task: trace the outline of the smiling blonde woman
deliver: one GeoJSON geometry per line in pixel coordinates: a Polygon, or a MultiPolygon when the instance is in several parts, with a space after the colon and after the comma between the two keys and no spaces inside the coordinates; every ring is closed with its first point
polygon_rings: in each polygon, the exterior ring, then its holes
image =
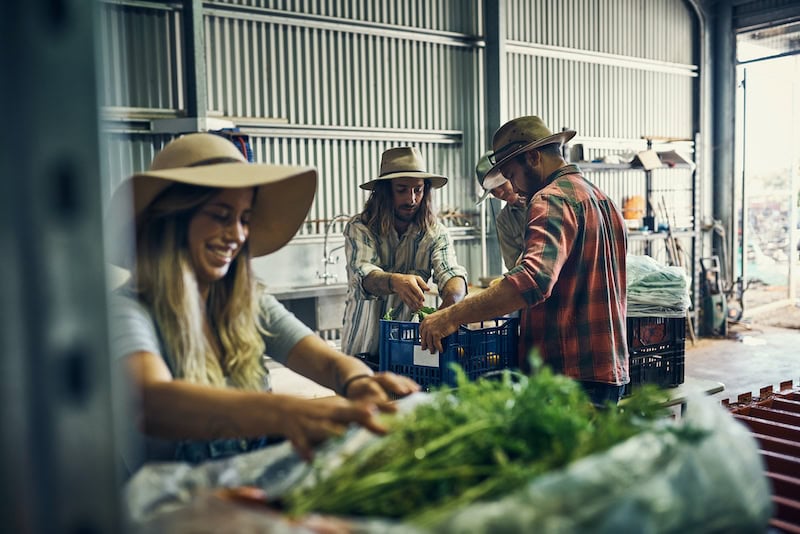
{"type": "Polygon", "coordinates": [[[392,410],[388,394],[404,395],[419,389],[412,380],[389,373],[374,374],[363,362],[334,350],[286,310],[253,275],[249,259],[276,251],[290,240],[306,217],[316,189],[316,172],[313,168],[249,164],[230,141],[212,134],[189,134],[169,143],[155,158],[149,171],[134,175],[116,190],[107,216],[111,262],[132,272],[128,282],[113,292],[111,304],[112,351],[133,387],[135,420],[146,436],[144,454],[125,458],[130,471],[151,460],[205,461],[252,450],[287,437],[302,457],[310,458],[314,445],[356,423],[377,432],[385,431],[374,417],[375,408],[392,410]],[[265,354],[303,375],[340,393],[338,397],[310,400],[270,393],[265,354]]]}

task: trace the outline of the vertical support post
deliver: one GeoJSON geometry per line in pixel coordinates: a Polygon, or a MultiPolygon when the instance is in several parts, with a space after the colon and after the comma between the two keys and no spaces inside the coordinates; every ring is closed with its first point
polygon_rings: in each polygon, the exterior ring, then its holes
{"type": "MultiPolygon", "coordinates": [[[[651,196],[653,191],[652,184],[652,171],[648,169],[645,169],[645,212],[646,216],[649,221],[655,221],[655,213],[653,209],[651,196]]],[[[645,254],[652,257],[652,248],[653,244],[652,240],[648,239],[645,242],[645,254]]],[[[652,138],[648,137],[646,140],[646,150],[648,151],[652,150],[653,145],[652,138]]],[[[656,232],[657,228],[650,227],[650,232],[656,232]]],[[[649,225],[654,226],[653,222],[649,225]]]]}
{"type": "Polygon", "coordinates": [[[486,31],[486,57],[487,139],[491,140],[494,132],[502,124],[508,120],[507,75],[507,65],[505,48],[507,0],[484,0],[486,31]]]}
{"type": "MultiPolygon", "coordinates": [[[[735,90],[736,84],[735,67],[736,63],[735,50],[735,33],[733,29],[732,5],[730,1],[714,3],[711,20],[712,44],[712,93],[714,97],[711,101],[713,122],[712,130],[713,202],[714,219],[720,220],[725,228],[728,251],[736,251],[735,211],[733,190],[734,176],[734,154],[730,147],[734,147],[735,129],[735,90]]],[[[731,273],[735,272],[735,256],[733,252],[728,259],[727,271],[731,273]]]]}
{"type": "Polygon", "coordinates": [[[186,89],[187,93],[186,108],[187,117],[198,118],[198,124],[204,125],[208,112],[207,77],[205,54],[204,26],[202,0],[183,0],[184,42],[184,53],[186,68],[186,89]]]}
{"type": "Polygon", "coordinates": [[[488,273],[487,237],[487,213],[486,206],[487,202],[481,202],[479,209],[481,223],[480,228],[481,235],[480,233],[481,261],[481,277],[487,277],[488,273]]]}
{"type": "MultiPolygon", "coordinates": [[[[507,65],[505,48],[507,0],[484,0],[483,4],[484,10],[486,53],[486,108],[486,138],[491,142],[494,132],[508,119],[507,98],[507,65]]],[[[488,265],[486,235],[488,224],[488,211],[486,207],[491,199],[481,204],[480,214],[482,226],[481,247],[482,252],[481,271],[484,277],[488,275],[488,265]]]]}
{"type": "Polygon", "coordinates": [[[697,325],[700,306],[700,287],[699,264],[703,248],[703,236],[701,232],[701,217],[704,207],[704,193],[707,189],[705,184],[706,176],[711,176],[708,151],[711,127],[709,108],[711,78],[709,70],[711,42],[707,22],[708,16],[701,0],[688,0],[688,4],[694,12],[696,17],[693,24],[693,34],[698,36],[693,51],[694,63],[700,66],[699,76],[693,90],[693,110],[694,152],[695,168],[692,175],[693,234],[691,240],[691,274],[692,280],[691,293],[692,309],[689,314],[689,323],[697,325]]]}
{"type": "MultiPolygon", "coordinates": [[[[797,171],[798,165],[790,165],[790,191],[791,197],[789,201],[789,266],[788,281],[789,287],[788,298],[795,304],[798,296],[798,273],[800,249],[798,226],[798,209],[800,209],[800,178],[797,171]]],[[[795,69],[792,86],[795,94],[792,100],[792,107],[790,111],[792,119],[792,141],[791,145],[794,149],[794,154],[790,154],[791,161],[800,161],[800,127],[798,123],[800,116],[800,107],[797,102],[800,95],[800,65],[795,61],[795,69]]]]}
{"type": "MultiPolygon", "coordinates": [[[[747,267],[747,251],[746,246],[750,240],[750,227],[748,223],[748,186],[746,178],[747,158],[747,69],[743,68],[742,73],[741,87],[742,91],[741,124],[742,137],[741,148],[741,178],[740,217],[736,221],[734,209],[731,219],[731,225],[732,231],[728,232],[726,227],[727,234],[733,234],[730,239],[728,249],[732,258],[727,258],[727,267],[732,282],[734,278],[734,265],[737,248],[735,238],[738,226],[741,231],[742,252],[739,256],[742,288],[746,287],[746,282],[748,278],[747,267]],[[738,223],[734,227],[734,222],[738,223]]],[[[731,182],[732,189],[735,182],[731,182]]]]}
{"type": "Polygon", "coordinates": [[[70,2],[46,0],[7,0],[0,3],[0,70],[4,75],[0,90],[6,127],[0,129],[0,241],[4,252],[0,267],[0,423],[0,528],[7,532],[121,532],[112,424],[109,350],[103,247],[99,118],[94,44],[97,2],[70,2]]]}

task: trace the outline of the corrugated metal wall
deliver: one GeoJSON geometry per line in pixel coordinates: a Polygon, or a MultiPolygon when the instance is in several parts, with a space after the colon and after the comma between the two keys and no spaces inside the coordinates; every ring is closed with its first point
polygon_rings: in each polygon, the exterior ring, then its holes
{"type": "Polygon", "coordinates": [[[102,106],[116,117],[140,116],[146,119],[167,115],[176,116],[184,107],[184,73],[181,56],[182,51],[180,11],[171,6],[140,2],[103,2],[98,25],[98,52],[101,65],[101,76],[99,86],[99,99],[102,106]]]}
{"type": "MultiPolygon", "coordinates": [[[[412,143],[420,148],[431,170],[450,176],[449,186],[436,192],[436,203],[442,212],[459,214],[461,206],[472,207],[476,186],[472,173],[473,163],[485,142],[474,125],[483,121],[483,54],[477,30],[481,22],[479,1],[454,0],[432,4],[423,1],[339,2],[204,2],[208,116],[230,120],[251,136],[256,161],[316,165],[320,176],[317,197],[300,236],[320,235],[325,221],[340,213],[357,213],[367,196],[358,186],[378,173],[380,154],[388,147],[412,143]]],[[[168,137],[152,135],[147,120],[184,116],[184,79],[181,38],[183,14],[178,6],[119,1],[104,3],[101,38],[103,103],[107,119],[109,190],[134,170],[143,168],[168,137]]]]}
{"type": "MultiPolygon", "coordinates": [[[[364,201],[355,186],[377,172],[380,153],[385,147],[405,143],[420,144],[431,168],[457,178],[471,173],[472,154],[484,144],[471,129],[482,113],[478,71],[482,64],[479,41],[474,34],[460,33],[480,19],[464,15],[477,10],[477,2],[441,2],[437,10],[426,9],[427,2],[385,2],[379,5],[341,2],[252,2],[205,2],[205,21],[209,116],[230,119],[256,137],[254,149],[262,161],[317,164],[320,168],[320,196],[324,196],[312,216],[333,216],[327,209],[352,211],[364,201]],[[470,151],[470,162],[464,160],[464,146],[470,151]]],[[[107,2],[104,11],[101,54],[106,68],[103,78],[103,104],[108,114],[145,117],[180,116],[183,108],[180,36],[182,15],[178,8],[151,7],[141,2],[107,2]]],[[[456,180],[444,192],[441,204],[453,207],[462,204],[466,183],[456,180]]],[[[475,192],[470,180],[469,194],[475,192]]],[[[125,174],[112,176],[119,181],[125,174]]]]}
{"type": "MultiPolygon", "coordinates": [[[[694,63],[695,36],[692,14],[681,0],[562,0],[551,2],[531,2],[527,0],[508,0],[505,16],[505,56],[507,76],[505,118],[532,114],[541,116],[554,132],[566,127],[579,132],[573,143],[583,144],[585,160],[598,159],[608,154],[643,150],[648,147],[642,136],[657,136],[690,140],[676,144],[655,144],[657,150],[678,149],[691,154],[694,150],[696,104],[695,97],[698,68],[694,63]]],[[[677,227],[694,230],[696,193],[693,173],[687,170],[655,170],[651,176],[651,200],[658,216],[657,204],[664,197],[677,227]]],[[[627,196],[646,194],[644,172],[591,172],[586,175],[621,204],[627,196]]],[[[631,240],[631,251],[666,257],[661,240],[649,248],[647,240],[631,240]]],[[[683,244],[691,251],[691,240],[683,244]]]]}
{"type": "MultiPolygon", "coordinates": [[[[485,80],[483,0],[251,0],[203,2],[209,117],[228,119],[250,135],[257,161],[316,165],[320,172],[319,190],[307,223],[291,246],[319,245],[324,222],[337,214],[359,212],[366,197],[357,186],[377,173],[381,152],[392,145],[413,144],[421,148],[430,168],[452,179],[436,196],[440,210],[457,216],[448,221],[476,223],[474,162],[491,140],[485,138],[486,83],[500,83],[508,97],[507,117],[539,113],[552,128],[576,128],[590,158],[625,148],[643,147],[640,135],[693,136],[694,82],[692,19],[682,0],[507,0],[507,80],[485,80]]],[[[170,137],[152,133],[150,120],[184,116],[186,104],[180,5],[128,0],[103,1],[100,51],[103,64],[101,95],[106,119],[109,190],[132,171],[146,167],[154,152],[170,137]]],[[[691,176],[667,172],[652,179],[674,205],[693,206],[691,176]]],[[[643,186],[636,173],[601,174],[596,181],[619,199],[643,186]]],[[[476,281],[480,268],[477,232],[461,230],[458,250],[476,281]]],[[[317,267],[283,272],[278,265],[278,280],[311,275],[317,267]]],[[[317,261],[315,252],[293,252],[289,264],[317,261]]]]}

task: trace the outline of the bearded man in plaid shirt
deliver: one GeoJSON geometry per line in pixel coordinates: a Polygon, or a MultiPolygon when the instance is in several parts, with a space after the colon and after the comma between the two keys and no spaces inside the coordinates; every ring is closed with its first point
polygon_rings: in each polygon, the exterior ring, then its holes
{"type": "Polygon", "coordinates": [[[485,179],[502,174],[519,194],[530,198],[525,235],[525,248],[520,263],[504,275],[503,280],[477,295],[426,317],[420,326],[421,347],[442,351],[441,340],[463,324],[494,318],[521,309],[520,367],[527,368],[529,354],[535,353],[555,371],[579,381],[594,404],[617,403],[629,378],[629,363],[626,336],[626,270],[627,230],[620,210],[605,193],[585,179],[577,165],[567,164],[561,155],[561,146],[575,136],[574,130],[552,134],[539,117],[527,116],[508,121],[493,136],[493,166],[487,173],[485,179]]]}

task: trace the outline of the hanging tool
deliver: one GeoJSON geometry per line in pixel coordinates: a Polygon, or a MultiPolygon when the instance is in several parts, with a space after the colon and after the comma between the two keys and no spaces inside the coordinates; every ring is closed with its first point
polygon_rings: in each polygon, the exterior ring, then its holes
{"type": "MultiPolygon", "coordinates": [[[[680,267],[684,267],[682,257],[679,253],[680,247],[673,233],[673,230],[676,224],[674,214],[671,221],[665,200],[662,195],[659,202],[660,207],[663,212],[667,227],[666,247],[668,252],[668,256],[671,256],[671,264],[680,267]]],[[[690,311],[687,308],[686,315],[687,328],[693,347],[696,343],[696,337],[690,311]]]]}
{"type": "Polygon", "coordinates": [[[720,261],[718,255],[707,258],[701,258],[700,263],[702,272],[703,290],[703,324],[706,330],[713,335],[727,337],[727,299],[720,280],[720,261]]]}
{"type": "Polygon", "coordinates": [[[720,248],[719,263],[720,261],[720,285],[726,297],[727,321],[735,323],[740,321],[744,313],[744,303],[743,296],[750,283],[745,284],[743,278],[739,275],[734,281],[733,274],[728,271],[730,267],[725,229],[720,220],[713,220],[712,231],[719,236],[720,248]]]}

